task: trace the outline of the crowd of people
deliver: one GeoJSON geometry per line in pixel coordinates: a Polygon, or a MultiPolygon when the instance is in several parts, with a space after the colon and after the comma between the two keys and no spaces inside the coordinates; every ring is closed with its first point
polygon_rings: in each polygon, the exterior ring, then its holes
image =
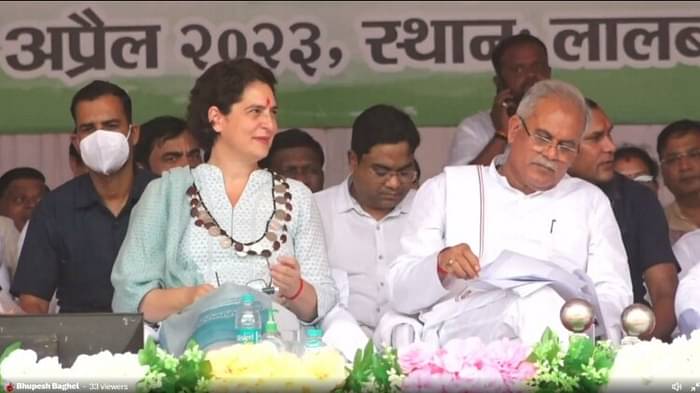
{"type": "Polygon", "coordinates": [[[75,178],[50,191],[42,174],[34,168],[14,168],[0,177],[0,290],[25,313],[82,312],[139,312],[153,325],[165,320],[229,282],[272,295],[304,324],[322,323],[332,310],[342,309],[376,345],[399,344],[419,339],[441,343],[456,337],[515,338],[534,344],[547,326],[563,337],[568,334],[558,315],[567,298],[563,286],[582,288],[580,296],[593,302],[598,322],[589,334],[618,341],[623,334],[619,315],[633,302],[651,306],[657,325],[644,338],[671,339],[700,327],[700,122],[683,119],[667,125],[657,137],[658,164],[643,147],[615,145],[613,121],[605,111],[605,97],[584,97],[576,86],[552,78],[545,45],[535,36],[521,34],[502,39],[492,53],[495,93],[491,108],[465,118],[458,127],[444,171],[420,185],[420,169],[414,154],[422,139],[410,115],[386,103],[373,104],[355,118],[347,158],[351,173],[338,185],[324,185],[325,154],[320,144],[305,130],[291,129],[278,133],[276,79],[270,70],[249,59],[226,60],[209,67],[196,81],[190,92],[184,119],[166,114],[139,125],[133,122],[131,97],[114,83],[96,80],[76,91],[69,109],[75,125],[68,154],[75,178]],[[664,208],[658,198],[659,174],[676,200],[664,208]]]}

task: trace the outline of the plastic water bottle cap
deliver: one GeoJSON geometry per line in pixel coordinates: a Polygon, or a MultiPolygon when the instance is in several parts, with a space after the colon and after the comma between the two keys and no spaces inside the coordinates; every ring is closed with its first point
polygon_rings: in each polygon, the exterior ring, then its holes
{"type": "Polygon", "coordinates": [[[269,309],[268,312],[268,318],[264,328],[265,333],[276,334],[279,332],[277,323],[276,322],[274,318],[274,313],[279,311],[273,309],[269,309]]]}
{"type": "Polygon", "coordinates": [[[323,335],[323,333],[321,329],[317,329],[313,328],[307,330],[307,336],[310,337],[322,337],[323,335]]]}
{"type": "Polygon", "coordinates": [[[241,302],[244,304],[249,305],[254,303],[255,299],[255,297],[250,293],[245,293],[245,294],[241,296],[241,302]]]}

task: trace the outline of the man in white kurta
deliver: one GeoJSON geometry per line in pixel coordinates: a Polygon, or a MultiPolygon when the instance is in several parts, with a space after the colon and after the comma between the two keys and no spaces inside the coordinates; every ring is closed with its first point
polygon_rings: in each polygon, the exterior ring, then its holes
{"type": "Polygon", "coordinates": [[[581,136],[589,116],[582,97],[576,88],[562,82],[552,80],[538,82],[526,94],[517,111],[508,121],[509,156],[499,157],[488,167],[478,166],[447,167],[443,173],[427,181],[416,195],[407,226],[412,229],[401,238],[402,255],[393,262],[387,279],[392,305],[398,312],[416,315],[426,326],[422,339],[443,342],[455,337],[478,336],[485,340],[516,336],[530,345],[538,341],[545,328],[551,327],[563,338],[568,336],[558,317],[563,297],[543,281],[526,283],[511,289],[476,290],[464,292],[464,288],[504,251],[508,250],[528,257],[551,262],[567,272],[585,272],[592,282],[608,339],[618,340],[621,335],[619,318],[624,308],[632,302],[632,291],[623,243],[609,201],[601,191],[587,182],[567,176],[566,171],[576,157],[581,136]]]}
{"type": "Polygon", "coordinates": [[[700,327],[700,230],[695,230],[684,235],[674,244],[673,250],[682,268],[681,274],[679,276],[679,283],[676,294],[675,303],[675,308],[677,315],[678,326],[681,333],[687,334],[700,327]]]}

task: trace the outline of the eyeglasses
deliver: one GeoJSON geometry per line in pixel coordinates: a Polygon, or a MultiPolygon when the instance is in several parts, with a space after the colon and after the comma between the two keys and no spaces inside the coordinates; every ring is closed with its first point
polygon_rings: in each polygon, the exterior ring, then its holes
{"type": "Polygon", "coordinates": [[[519,115],[518,116],[523,128],[535,147],[536,150],[541,153],[545,151],[554,145],[557,151],[563,157],[570,159],[576,156],[578,152],[578,145],[570,142],[560,142],[555,145],[554,144],[554,140],[550,136],[539,134],[532,134],[529,130],[524,119],[519,115]]]}
{"type": "Polygon", "coordinates": [[[398,171],[385,168],[372,166],[371,169],[375,176],[383,182],[388,181],[391,177],[396,176],[400,182],[405,184],[414,182],[417,178],[417,173],[416,169],[412,167],[404,169],[398,171]]]}
{"type": "Polygon", "coordinates": [[[669,167],[674,167],[678,166],[683,158],[686,158],[692,161],[696,162],[700,162],[700,149],[696,149],[683,153],[677,153],[667,156],[661,160],[661,165],[669,167]]]}

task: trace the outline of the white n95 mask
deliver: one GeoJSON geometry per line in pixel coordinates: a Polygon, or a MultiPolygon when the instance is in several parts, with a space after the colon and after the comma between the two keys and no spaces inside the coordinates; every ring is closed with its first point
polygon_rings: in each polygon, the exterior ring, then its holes
{"type": "Polygon", "coordinates": [[[118,131],[111,131],[99,129],[94,131],[80,142],[80,151],[81,157],[86,166],[94,171],[105,175],[109,175],[121,169],[128,159],[129,155],[129,148],[128,139],[132,128],[130,124],[127,136],[118,131]]]}

